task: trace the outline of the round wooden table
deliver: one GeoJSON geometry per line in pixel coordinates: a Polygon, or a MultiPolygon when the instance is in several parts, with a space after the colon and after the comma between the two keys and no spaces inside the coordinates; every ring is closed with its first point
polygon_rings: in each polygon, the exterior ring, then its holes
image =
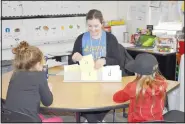
{"type": "MultiPolygon", "coordinates": [[[[121,108],[128,104],[130,102],[129,101],[122,103],[115,103],[113,100],[113,94],[117,91],[124,88],[127,84],[129,82],[135,79],[135,76],[131,76],[125,77],[122,78],[122,83],[115,82],[109,83],[99,83],[95,82],[87,83],[63,83],[63,76],[59,75],[55,76],[49,76],[49,78],[48,82],[52,84],[53,101],[52,105],[48,107],[43,107],[45,106],[41,105],[42,109],[45,108],[53,110],[60,110],[67,111],[76,112],[77,116],[77,120],[79,123],[80,113],[80,112],[99,111],[105,110],[109,110],[121,108]]],[[[12,73],[13,72],[9,72],[2,75],[2,98],[6,100],[6,97],[8,86],[12,73]]],[[[173,81],[173,83],[168,83],[168,87],[167,91],[174,89],[180,83],[173,81]]],[[[57,73],[63,69],[63,67],[56,67],[49,69],[49,73],[57,73]]]]}

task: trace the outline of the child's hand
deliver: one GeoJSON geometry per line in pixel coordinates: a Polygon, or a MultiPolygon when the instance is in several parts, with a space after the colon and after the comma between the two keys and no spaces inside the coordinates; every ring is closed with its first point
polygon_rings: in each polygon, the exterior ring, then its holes
{"type": "Polygon", "coordinates": [[[98,69],[99,69],[105,65],[106,64],[106,60],[103,58],[96,60],[95,63],[95,67],[93,68],[98,69]]]}
{"type": "Polygon", "coordinates": [[[52,84],[50,83],[48,83],[49,88],[52,93],[52,84]]]}

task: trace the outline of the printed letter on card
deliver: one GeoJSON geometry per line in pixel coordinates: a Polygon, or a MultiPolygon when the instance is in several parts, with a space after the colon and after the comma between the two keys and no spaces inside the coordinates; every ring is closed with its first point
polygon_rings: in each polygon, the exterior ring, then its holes
{"type": "Polygon", "coordinates": [[[94,62],[92,54],[86,56],[85,57],[84,55],[81,61],[79,61],[80,65],[81,72],[82,71],[87,71],[94,70],[94,62]]]}

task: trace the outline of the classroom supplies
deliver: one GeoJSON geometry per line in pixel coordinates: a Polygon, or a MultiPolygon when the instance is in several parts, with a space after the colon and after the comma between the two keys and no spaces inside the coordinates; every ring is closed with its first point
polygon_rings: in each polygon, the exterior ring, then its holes
{"type": "Polygon", "coordinates": [[[63,72],[64,76],[64,81],[69,82],[79,81],[81,79],[80,68],[78,64],[74,64],[72,65],[64,65],[64,74],[63,72]]]}
{"type": "Polygon", "coordinates": [[[181,9],[184,13],[184,0],[182,3],[181,9]]]}
{"type": "Polygon", "coordinates": [[[64,71],[64,82],[81,82],[81,72],[77,71],[64,71]]]}
{"type": "Polygon", "coordinates": [[[89,71],[90,70],[83,71],[79,70],[81,71],[65,71],[62,73],[61,74],[59,73],[56,75],[64,75],[64,82],[121,82],[122,80],[122,71],[119,69],[117,69],[121,67],[118,66],[118,68],[115,66],[107,66],[105,67],[104,67],[98,70],[94,70],[96,69],[89,71]]]}
{"type": "Polygon", "coordinates": [[[135,41],[135,45],[141,47],[154,47],[155,40],[156,36],[150,35],[138,35],[136,39],[139,39],[135,41]]]}
{"type": "Polygon", "coordinates": [[[80,63],[80,65],[76,64],[72,65],[64,65],[64,82],[112,82],[110,81],[117,82],[121,82],[122,80],[122,72],[119,65],[106,66],[101,68],[97,70],[94,67],[94,61],[92,55],[92,54],[84,56],[83,56],[82,60],[78,62],[80,63]]]}
{"type": "Polygon", "coordinates": [[[122,74],[121,76],[122,71],[120,70],[120,66],[118,65],[114,65],[112,66],[105,66],[102,70],[102,80],[105,81],[121,81],[122,79],[122,74]]]}
{"type": "Polygon", "coordinates": [[[91,71],[92,70],[93,72],[94,68],[94,62],[92,54],[88,54],[90,55],[83,56],[82,60],[80,62],[79,60],[80,66],[81,71],[91,71]]]}
{"type": "Polygon", "coordinates": [[[83,56],[82,60],[80,62],[79,60],[81,72],[81,80],[86,81],[84,80],[92,81],[96,81],[98,77],[97,76],[97,70],[94,69],[94,62],[92,54],[88,54],[90,55],[83,56]]]}
{"type": "Polygon", "coordinates": [[[116,26],[120,25],[124,25],[125,24],[124,20],[111,20],[113,21],[109,21],[108,24],[110,26],[115,26],[118,25],[116,26]]]}
{"type": "Polygon", "coordinates": [[[157,46],[157,51],[160,52],[170,52],[172,48],[171,47],[170,45],[166,44],[160,44],[158,45],[157,46]]]}

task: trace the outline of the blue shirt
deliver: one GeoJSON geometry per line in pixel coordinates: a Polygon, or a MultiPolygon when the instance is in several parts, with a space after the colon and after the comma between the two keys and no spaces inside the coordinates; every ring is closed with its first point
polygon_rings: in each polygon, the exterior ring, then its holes
{"type": "Polygon", "coordinates": [[[98,60],[97,59],[102,57],[106,57],[106,32],[104,31],[102,31],[102,35],[100,39],[95,39],[91,38],[90,33],[91,32],[88,32],[84,33],[84,34],[82,38],[82,54],[83,56],[87,55],[92,54],[94,60],[98,60]]]}

